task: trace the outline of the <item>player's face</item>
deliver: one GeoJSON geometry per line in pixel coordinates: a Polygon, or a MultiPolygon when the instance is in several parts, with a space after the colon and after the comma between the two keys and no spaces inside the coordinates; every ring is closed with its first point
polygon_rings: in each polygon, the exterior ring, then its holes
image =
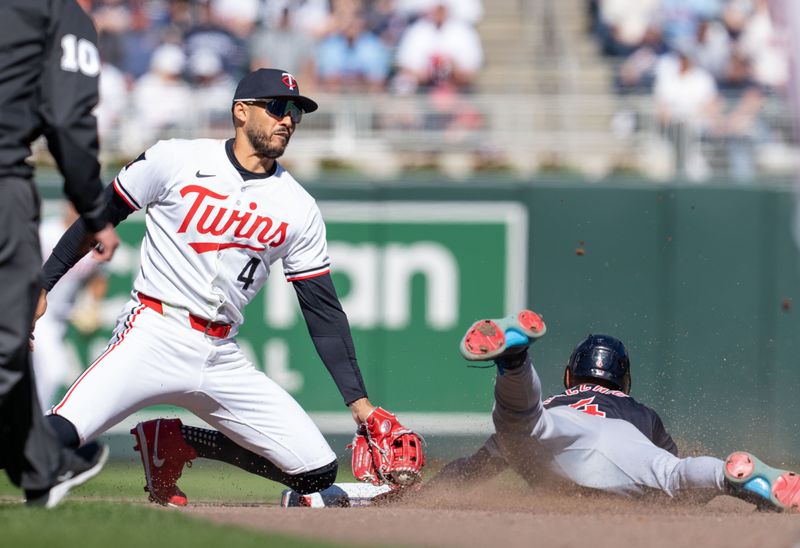
{"type": "Polygon", "coordinates": [[[271,159],[275,159],[282,156],[296,127],[292,113],[288,112],[282,117],[271,113],[264,106],[263,102],[248,104],[250,115],[244,129],[247,136],[255,152],[260,156],[271,159]]]}

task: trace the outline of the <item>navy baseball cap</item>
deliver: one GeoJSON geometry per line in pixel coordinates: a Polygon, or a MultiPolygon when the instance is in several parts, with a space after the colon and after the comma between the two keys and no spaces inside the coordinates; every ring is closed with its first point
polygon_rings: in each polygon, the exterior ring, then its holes
{"type": "Polygon", "coordinates": [[[248,74],[238,83],[232,102],[241,101],[280,98],[290,99],[306,113],[312,112],[318,109],[318,104],[310,98],[300,95],[298,82],[291,73],[279,69],[267,68],[262,68],[248,74]]]}

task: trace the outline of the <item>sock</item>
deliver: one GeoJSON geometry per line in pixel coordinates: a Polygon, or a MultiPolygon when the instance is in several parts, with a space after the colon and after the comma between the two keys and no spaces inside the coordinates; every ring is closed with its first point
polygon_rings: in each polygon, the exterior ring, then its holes
{"type": "Polygon", "coordinates": [[[509,353],[502,357],[495,360],[496,365],[502,369],[506,370],[510,370],[518,368],[525,364],[528,358],[528,346],[520,346],[518,352],[509,353]]]}
{"type": "Polygon", "coordinates": [[[213,430],[184,425],[182,424],[180,428],[184,441],[195,449],[198,457],[216,460],[222,460],[219,456],[220,449],[219,444],[219,440],[223,438],[227,439],[221,432],[213,430]]]}
{"type": "Polygon", "coordinates": [[[190,426],[182,425],[181,432],[185,441],[197,451],[198,457],[221,461],[235,466],[254,474],[292,487],[295,476],[288,475],[266,458],[256,454],[240,446],[222,433],[218,431],[190,426]]]}
{"type": "Polygon", "coordinates": [[[52,414],[45,417],[49,425],[55,432],[62,446],[73,449],[78,448],[80,441],[76,428],[70,421],[61,416],[52,414]]]}

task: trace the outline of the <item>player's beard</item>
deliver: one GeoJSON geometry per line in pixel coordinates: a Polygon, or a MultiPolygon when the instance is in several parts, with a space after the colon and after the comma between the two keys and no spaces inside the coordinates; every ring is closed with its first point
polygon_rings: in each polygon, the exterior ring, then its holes
{"type": "Polygon", "coordinates": [[[246,133],[251,145],[258,156],[271,159],[277,159],[283,154],[291,136],[288,132],[285,135],[286,139],[279,144],[273,144],[272,140],[278,128],[277,126],[272,132],[266,132],[260,128],[250,127],[246,129],[246,133]]]}

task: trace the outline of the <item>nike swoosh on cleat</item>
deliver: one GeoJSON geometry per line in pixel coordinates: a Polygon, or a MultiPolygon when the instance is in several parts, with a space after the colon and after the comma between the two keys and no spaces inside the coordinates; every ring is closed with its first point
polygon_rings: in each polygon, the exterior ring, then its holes
{"type": "Polygon", "coordinates": [[[198,170],[196,173],[196,177],[198,178],[202,178],[213,177],[216,175],[212,174],[203,174],[198,170]]]}
{"type": "Polygon", "coordinates": [[[158,458],[158,446],[160,423],[160,419],[156,424],[155,436],[154,437],[155,439],[153,451],[153,462],[156,468],[162,467],[165,461],[165,458],[158,458]]]}

